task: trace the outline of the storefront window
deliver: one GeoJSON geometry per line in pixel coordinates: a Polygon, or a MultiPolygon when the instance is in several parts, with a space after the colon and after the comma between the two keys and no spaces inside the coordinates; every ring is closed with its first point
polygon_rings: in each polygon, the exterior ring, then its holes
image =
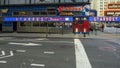
{"type": "Polygon", "coordinates": [[[40,27],[47,27],[47,22],[41,22],[40,25],[40,27]]]}
{"type": "Polygon", "coordinates": [[[39,12],[32,12],[33,15],[39,15],[41,13],[39,12]]]}
{"type": "Polygon", "coordinates": [[[49,22],[48,25],[48,27],[55,27],[55,23],[53,22],[49,22]]]}
{"type": "Polygon", "coordinates": [[[33,26],[40,26],[40,23],[38,22],[33,22],[33,26]]]}
{"type": "Polygon", "coordinates": [[[55,27],[56,26],[55,22],[40,22],[40,27],[55,27]]]}
{"type": "Polygon", "coordinates": [[[29,22],[20,22],[20,26],[31,26],[31,23],[29,22]]]}
{"type": "Polygon", "coordinates": [[[19,12],[13,12],[13,15],[19,15],[19,12]]]}
{"type": "Polygon", "coordinates": [[[20,26],[25,26],[25,22],[20,22],[20,26]]]}

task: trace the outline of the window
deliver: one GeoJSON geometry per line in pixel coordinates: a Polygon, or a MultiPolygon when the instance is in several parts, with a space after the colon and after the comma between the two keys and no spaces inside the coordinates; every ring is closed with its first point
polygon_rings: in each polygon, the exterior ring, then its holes
{"type": "Polygon", "coordinates": [[[13,15],[19,15],[19,12],[13,12],[13,15]]]}
{"type": "Polygon", "coordinates": [[[20,14],[19,15],[23,16],[28,14],[26,13],[28,12],[22,11],[18,13],[20,14]]]}
{"type": "Polygon", "coordinates": [[[31,22],[20,22],[20,26],[31,26],[31,22]]]}
{"type": "Polygon", "coordinates": [[[47,15],[47,12],[42,12],[39,14],[43,15],[47,15]]]}
{"type": "Polygon", "coordinates": [[[40,22],[40,26],[43,27],[47,27],[47,22],[40,22]]]}
{"type": "Polygon", "coordinates": [[[41,13],[37,12],[33,12],[33,15],[39,15],[41,13]]]}
{"type": "Polygon", "coordinates": [[[20,26],[25,26],[25,22],[20,22],[20,26]]]}
{"type": "Polygon", "coordinates": [[[0,10],[0,16],[2,16],[2,12],[0,10]]]}
{"type": "Polygon", "coordinates": [[[41,24],[38,22],[33,22],[33,26],[39,26],[41,24]]]}
{"type": "Polygon", "coordinates": [[[56,15],[56,12],[48,12],[48,15],[56,15]]]}
{"type": "Polygon", "coordinates": [[[48,22],[48,27],[55,27],[55,23],[53,22],[48,22]]]}

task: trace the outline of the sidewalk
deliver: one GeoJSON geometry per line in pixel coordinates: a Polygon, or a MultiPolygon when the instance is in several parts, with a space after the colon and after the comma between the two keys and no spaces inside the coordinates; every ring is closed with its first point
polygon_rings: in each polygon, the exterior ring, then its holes
{"type": "Polygon", "coordinates": [[[86,37],[83,36],[85,35],[81,34],[48,34],[34,33],[0,33],[0,37],[24,37],[37,38],[42,38],[40,37],[44,38],[48,37],[47,38],[104,38],[102,39],[106,38],[110,39],[115,38],[120,38],[120,34],[110,34],[105,32],[101,32],[99,30],[96,36],[94,33],[88,34],[90,35],[86,34],[86,37]]]}
{"type": "Polygon", "coordinates": [[[110,27],[105,27],[104,31],[108,33],[116,34],[120,34],[120,28],[110,27]]]}

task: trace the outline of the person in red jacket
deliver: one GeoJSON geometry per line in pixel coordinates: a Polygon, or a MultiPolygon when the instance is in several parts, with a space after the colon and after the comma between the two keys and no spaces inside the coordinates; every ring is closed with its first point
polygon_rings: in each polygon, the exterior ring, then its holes
{"type": "Polygon", "coordinates": [[[84,32],[89,34],[90,29],[90,25],[89,21],[85,18],[84,17],[83,26],[84,26],[83,31],[84,32]]]}

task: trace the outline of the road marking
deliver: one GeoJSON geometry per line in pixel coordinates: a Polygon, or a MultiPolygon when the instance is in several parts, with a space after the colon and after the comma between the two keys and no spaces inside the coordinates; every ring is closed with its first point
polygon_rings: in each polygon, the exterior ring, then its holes
{"type": "Polygon", "coordinates": [[[76,68],[92,68],[92,67],[89,60],[84,48],[80,40],[78,39],[74,39],[75,48],[76,62],[76,68]]]}
{"type": "Polygon", "coordinates": [[[45,67],[45,64],[33,64],[35,63],[31,64],[31,66],[36,66],[45,67]]]}
{"type": "Polygon", "coordinates": [[[10,51],[10,55],[5,56],[1,56],[0,58],[5,58],[14,56],[13,51],[10,51]]]}
{"type": "Polygon", "coordinates": [[[44,54],[55,54],[55,52],[44,52],[44,54]]]}
{"type": "Polygon", "coordinates": [[[21,43],[9,42],[8,44],[20,45],[27,46],[41,46],[42,44],[30,43],[21,43]]]}
{"type": "Polygon", "coordinates": [[[0,61],[0,63],[7,63],[7,61],[0,61]]]}
{"type": "Polygon", "coordinates": [[[35,39],[38,40],[49,40],[46,38],[37,38],[39,39],[35,39]]]}
{"type": "Polygon", "coordinates": [[[15,50],[18,52],[26,52],[26,50],[15,50]]]}
{"type": "Polygon", "coordinates": [[[4,56],[0,57],[2,59],[3,58],[12,57],[14,55],[6,55],[8,56],[4,56]]]}
{"type": "Polygon", "coordinates": [[[14,55],[12,50],[11,52],[10,50],[10,55],[13,56],[14,55]]]}
{"type": "Polygon", "coordinates": [[[1,56],[5,55],[5,52],[3,50],[1,51],[2,55],[0,55],[1,56]]]}

